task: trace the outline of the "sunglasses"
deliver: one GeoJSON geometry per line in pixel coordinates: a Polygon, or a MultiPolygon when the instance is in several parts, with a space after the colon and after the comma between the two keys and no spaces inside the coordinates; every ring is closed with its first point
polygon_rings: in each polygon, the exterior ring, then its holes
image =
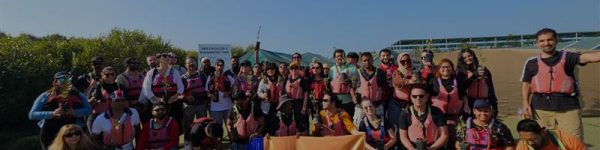
{"type": "Polygon", "coordinates": [[[67,78],[60,78],[56,79],[59,83],[65,83],[67,80],[67,78]]]}
{"type": "Polygon", "coordinates": [[[114,76],[116,74],[112,73],[106,73],[103,75],[108,76],[114,76]]]}
{"type": "Polygon", "coordinates": [[[158,112],[161,111],[166,111],[166,108],[160,108],[158,109],[157,109],[152,110],[158,112]]]}
{"type": "Polygon", "coordinates": [[[423,98],[426,96],[424,95],[412,95],[411,97],[416,99],[418,98],[421,99],[419,98],[423,98]]]}
{"type": "Polygon", "coordinates": [[[401,65],[402,64],[406,64],[410,62],[410,60],[400,60],[401,65]]]}
{"type": "Polygon", "coordinates": [[[67,137],[67,138],[75,136],[81,136],[82,132],[70,132],[72,133],[68,133],[63,136],[66,137],[67,137]]]}
{"type": "Polygon", "coordinates": [[[319,67],[311,67],[311,69],[322,69],[319,67]]]}

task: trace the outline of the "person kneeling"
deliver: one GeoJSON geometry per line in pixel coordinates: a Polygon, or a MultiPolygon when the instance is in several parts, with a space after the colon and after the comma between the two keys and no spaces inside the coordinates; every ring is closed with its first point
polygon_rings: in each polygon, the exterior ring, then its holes
{"type": "Polygon", "coordinates": [[[323,99],[323,109],[320,113],[315,122],[315,129],[314,134],[324,136],[336,136],[352,134],[359,134],[359,133],[353,123],[351,118],[349,114],[342,109],[337,108],[341,102],[336,100],[331,96],[326,94],[323,99]]]}
{"type": "Polygon", "coordinates": [[[187,144],[185,149],[197,150],[212,149],[221,149],[221,142],[223,135],[223,128],[222,124],[218,123],[212,119],[208,117],[200,117],[202,118],[195,119],[192,124],[190,132],[185,134],[188,134],[189,138],[186,142],[187,144]]]}
{"type": "Polygon", "coordinates": [[[529,150],[533,149],[538,150],[553,150],[557,149],[566,150],[583,150],[587,149],[586,145],[580,139],[573,135],[563,131],[559,130],[551,130],[543,128],[535,121],[530,119],[524,119],[519,122],[517,126],[518,134],[519,132],[520,139],[517,145],[517,150],[529,150]]]}
{"type": "Polygon", "coordinates": [[[166,150],[177,149],[179,141],[179,126],[176,120],[172,117],[167,117],[167,112],[166,105],[162,103],[153,105],[152,112],[153,118],[144,124],[143,129],[139,137],[137,145],[137,150],[155,149],[166,150]]]}
{"type": "Polygon", "coordinates": [[[463,141],[460,145],[460,149],[479,150],[477,149],[500,150],[510,150],[514,149],[515,144],[511,133],[508,127],[499,121],[493,118],[494,111],[492,105],[486,100],[475,100],[473,104],[473,110],[474,118],[469,118],[466,123],[466,127],[462,132],[463,137],[459,137],[459,141],[463,141]]]}

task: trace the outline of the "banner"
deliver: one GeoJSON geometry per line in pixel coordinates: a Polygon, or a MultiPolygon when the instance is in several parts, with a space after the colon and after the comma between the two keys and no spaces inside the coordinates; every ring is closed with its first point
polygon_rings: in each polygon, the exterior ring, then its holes
{"type": "Polygon", "coordinates": [[[329,150],[365,150],[365,139],[364,133],[356,135],[337,136],[319,137],[312,137],[302,136],[298,138],[294,136],[277,137],[271,136],[264,138],[264,149],[267,150],[322,150],[320,149],[329,150]]]}
{"type": "Polygon", "coordinates": [[[224,71],[229,70],[231,67],[231,45],[227,44],[199,44],[198,53],[199,57],[198,59],[198,63],[202,68],[202,64],[200,61],[202,57],[208,57],[210,61],[212,66],[215,67],[216,65],[216,60],[221,58],[224,62],[224,71]]]}

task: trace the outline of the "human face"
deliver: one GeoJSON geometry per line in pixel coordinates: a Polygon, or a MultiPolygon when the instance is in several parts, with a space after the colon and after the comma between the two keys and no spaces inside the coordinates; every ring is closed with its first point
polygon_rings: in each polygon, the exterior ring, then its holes
{"type": "Polygon", "coordinates": [[[343,53],[339,52],[337,53],[335,53],[334,56],[335,59],[337,64],[341,64],[340,65],[344,63],[344,61],[345,57],[343,53]]]}
{"type": "Polygon", "coordinates": [[[389,64],[391,61],[389,60],[390,56],[390,53],[386,52],[384,52],[380,53],[380,55],[381,63],[385,64],[389,64]]]}
{"type": "Polygon", "coordinates": [[[64,136],[64,140],[66,144],[67,143],[69,145],[75,145],[80,141],[82,132],[80,131],[71,131],[67,132],[64,136]]]}
{"type": "Polygon", "coordinates": [[[137,70],[139,65],[140,64],[136,61],[138,60],[133,59],[129,61],[126,66],[129,70],[137,70]]]}
{"type": "Polygon", "coordinates": [[[301,56],[297,55],[293,55],[295,56],[292,56],[292,60],[294,63],[298,63],[302,60],[301,56]]]}
{"type": "Polygon", "coordinates": [[[63,77],[59,78],[54,80],[56,81],[54,81],[56,85],[58,85],[59,88],[64,89],[68,87],[70,83],[69,79],[66,77],[63,77]]]}
{"type": "Polygon", "coordinates": [[[280,64],[279,66],[279,70],[280,74],[284,75],[288,73],[288,71],[287,73],[288,69],[286,65],[284,64],[280,64]]]}
{"type": "Polygon", "coordinates": [[[292,68],[294,69],[290,69],[290,71],[291,75],[295,77],[299,75],[299,70],[301,69],[297,68],[292,68]]]}
{"type": "Polygon", "coordinates": [[[166,110],[165,106],[159,105],[161,106],[157,106],[152,109],[152,114],[153,116],[158,118],[161,119],[166,117],[167,110],[166,110]]]}
{"type": "Polygon", "coordinates": [[[239,59],[237,58],[232,58],[231,61],[232,66],[238,66],[239,64],[239,59]]]}
{"type": "Polygon", "coordinates": [[[260,74],[261,72],[260,68],[261,70],[261,66],[257,64],[253,66],[253,72],[256,74],[260,74]]]}
{"type": "Polygon", "coordinates": [[[450,77],[452,75],[453,71],[453,67],[448,63],[442,63],[440,66],[440,70],[439,68],[440,74],[444,77],[450,77]]]}
{"type": "Polygon", "coordinates": [[[366,115],[371,115],[375,114],[375,108],[371,101],[362,101],[361,105],[363,110],[364,111],[366,115]]]}
{"type": "Polygon", "coordinates": [[[268,68],[267,71],[267,75],[273,77],[271,76],[275,76],[276,72],[277,71],[273,68],[268,68]]]}
{"type": "MultiPolygon", "coordinates": [[[[540,134],[537,134],[533,132],[524,131],[520,131],[522,132],[519,132],[519,136],[521,140],[523,140],[525,144],[529,145],[537,149],[541,148],[544,141],[544,137],[540,134]]],[[[544,132],[543,130],[542,132],[544,132]]]]}
{"type": "Polygon", "coordinates": [[[541,49],[544,53],[551,53],[556,50],[557,40],[553,34],[551,33],[545,33],[540,35],[537,38],[537,47],[541,49]]]}
{"type": "Polygon", "coordinates": [[[425,52],[421,53],[421,61],[424,65],[429,66],[431,66],[432,65],[431,58],[432,57],[431,54],[427,53],[428,52],[425,52]]]}
{"type": "Polygon", "coordinates": [[[363,57],[361,57],[362,64],[364,68],[371,68],[373,66],[373,62],[371,57],[365,56],[363,57]]]}
{"type": "Polygon", "coordinates": [[[330,68],[327,66],[326,68],[324,65],[323,70],[324,74],[327,75],[329,74],[330,68]]]}
{"type": "Polygon", "coordinates": [[[147,59],[146,57],[147,65],[153,68],[157,66],[158,65],[157,58],[154,56],[148,56],[147,59]]]}
{"type": "Polygon", "coordinates": [[[328,109],[329,107],[333,107],[329,105],[334,105],[336,104],[331,104],[335,102],[331,101],[330,102],[331,98],[329,95],[325,95],[323,98],[322,103],[322,108],[324,109],[328,109]]]}
{"type": "Polygon", "coordinates": [[[248,73],[252,73],[250,72],[251,70],[250,66],[243,66],[241,67],[240,68],[240,73],[244,73],[242,74],[248,73]]]}
{"type": "Polygon", "coordinates": [[[116,75],[115,74],[113,71],[104,71],[102,74],[102,78],[104,82],[109,83],[114,83],[116,75]]]}
{"type": "Polygon", "coordinates": [[[192,59],[187,59],[185,63],[185,67],[190,71],[192,72],[197,70],[197,66],[195,61],[192,59]]]}
{"type": "Polygon", "coordinates": [[[492,112],[491,108],[487,107],[485,108],[474,108],[473,111],[475,118],[480,121],[488,123],[490,122],[492,114],[492,112]]]}
{"type": "Polygon", "coordinates": [[[473,56],[474,57],[471,53],[467,52],[465,52],[462,54],[463,60],[465,63],[465,64],[469,65],[473,64],[473,58],[474,60],[473,56]]]}
{"type": "Polygon", "coordinates": [[[221,62],[217,62],[216,66],[216,70],[220,72],[222,72],[224,68],[224,64],[221,62]]]}
{"type": "Polygon", "coordinates": [[[409,66],[411,64],[411,60],[410,59],[407,55],[403,55],[400,59],[399,65],[405,66],[409,66]]]}
{"type": "Polygon", "coordinates": [[[92,62],[92,68],[97,71],[101,71],[104,67],[104,63],[99,61],[95,62],[92,62]]]}
{"type": "Polygon", "coordinates": [[[350,58],[348,57],[346,58],[348,63],[351,64],[357,64],[358,60],[354,58],[350,58]]]}
{"type": "Polygon", "coordinates": [[[159,60],[160,64],[163,64],[167,65],[171,64],[171,56],[167,54],[163,54],[158,60],[159,60]]]}
{"type": "Polygon", "coordinates": [[[311,70],[316,74],[321,74],[322,73],[322,69],[321,66],[320,68],[318,64],[314,64],[311,66],[311,70]]]}
{"type": "Polygon", "coordinates": [[[421,107],[425,106],[428,99],[428,96],[424,90],[419,88],[416,88],[411,90],[411,97],[410,97],[413,104],[417,107],[421,107]]]}
{"type": "Polygon", "coordinates": [[[209,68],[211,66],[210,62],[211,61],[207,59],[202,62],[203,63],[203,67],[205,68],[209,68]]]}

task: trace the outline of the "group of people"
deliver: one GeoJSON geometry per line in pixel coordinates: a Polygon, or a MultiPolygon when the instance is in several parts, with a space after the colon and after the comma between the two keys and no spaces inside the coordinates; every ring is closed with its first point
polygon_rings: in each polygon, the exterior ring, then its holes
{"type": "Polygon", "coordinates": [[[207,57],[200,60],[201,66],[194,57],[186,57],[184,67],[178,66],[176,56],[172,53],[161,53],[147,57],[148,69],[142,69],[136,58],[126,58],[123,63],[126,70],[119,74],[111,66],[105,66],[103,57],[94,57],[91,64],[93,71],[78,77],[72,77],[68,72],[59,72],[54,75],[52,87],[37,98],[29,114],[30,119],[39,120],[41,145],[46,149],[178,149],[179,136],[184,135],[185,149],[221,149],[222,139],[228,139],[232,150],[245,149],[253,139],[266,136],[336,136],[354,134],[365,134],[366,149],[472,149],[584,149],[581,121],[581,108],[577,99],[578,87],[573,72],[575,65],[600,62],[600,52],[583,54],[555,50],[558,39],[556,31],[546,28],[537,32],[537,44],[542,53],[526,62],[522,79],[523,105],[524,115],[529,118],[519,122],[517,128],[521,141],[515,142],[509,128],[496,118],[499,110],[491,72],[479,62],[473,49],[462,49],[455,64],[451,59],[442,59],[434,64],[432,51],[422,51],[418,68],[408,53],[400,53],[397,57],[388,49],[379,50],[380,65],[375,66],[373,53],[347,53],[340,48],[333,52],[334,65],[313,61],[307,66],[302,65],[302,54],[293,53],[290,64],[264,61],[255,65],[232,56],[230,69],[225,71],[224,60],[218,59],[213,65],[207,57]]]}

